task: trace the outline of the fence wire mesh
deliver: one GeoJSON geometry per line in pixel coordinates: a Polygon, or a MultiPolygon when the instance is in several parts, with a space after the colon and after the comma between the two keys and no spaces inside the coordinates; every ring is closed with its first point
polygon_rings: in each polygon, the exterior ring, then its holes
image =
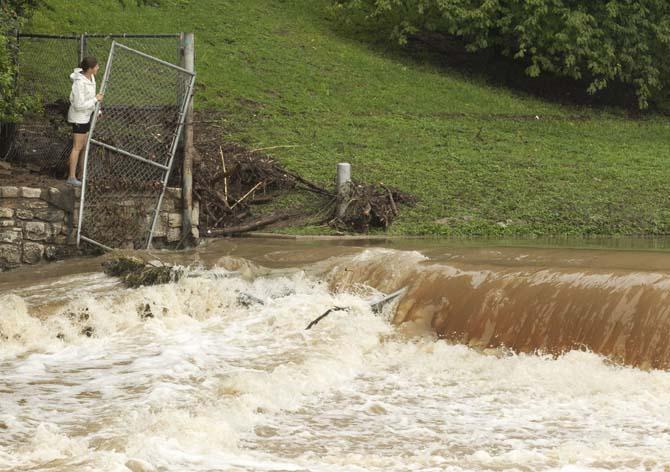
{"type": "Polygon", "coordinates": [[[193,88],[194,74],[118,43],[113,43],[104,82],[104,101],[91,130],[87,155],[79,231],[83,239],[109,247],[125,247],[144,248],[150,244],[154,225],[161,236],[166,229],[166,222],[157,221],[158,211],[183,125],[185,109],[193,88]]]}
{"type": "Polygon", "coordinates": [[[12,159],[26,163],[56,177],[65,177],[67,170],[67,161],[71,148],[71,129],[67,122],[67,114],[71,84],[69,76],[84,56],[95,56],[101,67],[98,77],[102,77],[105,69],[112,42],[115,38],[121,38],[131,47],[173,64],[178,64],[180,59],[179,34],[163,35],[132,35],[118,34],[102,35],[90,34],[61,36],[20,33],[18,37],[18,65],[17,88],[19,94],[32,96],[38,99],[42,105],[41,111],[29,116],[18,126],[13,148],[12,159]]]}

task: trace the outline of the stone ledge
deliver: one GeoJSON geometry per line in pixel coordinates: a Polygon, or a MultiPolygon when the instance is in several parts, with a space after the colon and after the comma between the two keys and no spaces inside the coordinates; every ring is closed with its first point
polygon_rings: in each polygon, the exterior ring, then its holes
{"type": "Polygon", "coordinates": [[[0,197],[5,198],[17,198],[19,195],[19,190],[17,187],[7,186],[1,186],[0,189],[0,197]]]}
{"type": "MultiPolygon", "coordinates": [[[[0,271],[17,267],[23,264],[35,264],[45,260],[60,259],[78,254],[75,238],[80,196],[80,189],[66,186],[38,188],[18,186],[0,186],[0,271]]],[[[160,211],[153,240],[155,248],[165,248],[174,247],[183,239],[182,232],[181,188],[167,188],[160,211]]],[[[192,215],[193,229],[192,235],[198,240],[199,203],[195,201],[192,215]]],[[[155,202],[129,198],[122,198],[128,206],[149,208],[155,202]]],[[[147,223],[150,224],[153,211],[147,210],[147,223]]]]}
{"type": "Polygon", "coordinates": [[[24,198],[34,199],[35,198],[40,198],[42,193],[42,191],[40,188],[22,187],[20,189],[20,196],[24,198]]]}

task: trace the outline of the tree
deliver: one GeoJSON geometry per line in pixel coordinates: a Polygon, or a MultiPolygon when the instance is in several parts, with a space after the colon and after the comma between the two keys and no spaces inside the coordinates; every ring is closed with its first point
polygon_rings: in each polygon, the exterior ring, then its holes
{"type": "Polygon", "coordinates": [[[626,84],[635,91],[640,108],[646,108],[650,100],[661,101],[670,97],[670,2],[665,0],[370,0],[334,0],[335,10],[346,20],[357,19],[376,29],[385,31],[390,38],[403,44],[413,35],[421,32],[436,31],[465,40],[468,50],[493,49],[498,53],[525,62],[527,74],[533,78],[547,72],[576,79],[588,79],[588,93],[594,93],[605,88],[614,80],[626,84]]]}
{"type": "Polygon", "coordinates": [[[16,33],[22,21],[38,6],[39,0],[0,0],[0,122],[16,122],[33,101],[28,97],[17,97],[15,83],[18,48],[16,37],[16,33]]]}

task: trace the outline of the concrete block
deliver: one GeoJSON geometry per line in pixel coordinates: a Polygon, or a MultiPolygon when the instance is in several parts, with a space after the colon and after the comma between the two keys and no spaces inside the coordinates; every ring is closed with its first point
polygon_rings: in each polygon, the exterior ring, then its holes
{"type": "Polygon", "coordinates": [[[0,268],[15,267],[21,263],[21,247],[17,245],[4,244],[0,244],[0,268]]]}
{"type": "Polygon", "coordinates": [[[42,192],[40,188],[21,187],[20,190],[20,196],[24,198],[40,198],[42,192]]]}
{"type": "Polygon", "coordinates": [[[34,214],[31,210],[21,209],[17,209],[15,212],[17,218],[19,219],[26,220],[30,220],[34,218],[34,214]]]}
{"type": "Polygon", "coordinates": [[[170,213],[168,216],[168,226],[171,228],[181,228],[182,226],[182,215],[178,213],[170,213]]]}
{"type": "Polygon", "coordinates": [[[193,203],[192,218],[193,225],[199,225],[199,221],[200,205],[198,201],[194,201],[193,203]]]}
{"type": "Polygon", "coordinates": [[[169,228],[167,232],[167,241],[170,242],[176,242],[181,240],[181,228],[169,228]]]}
{"type": "Polygon", "coordinates": [[[52,207],[48,208],[37,210],[33,213],[35,218],[43,221],[52,222],[58,222],[62,223],[65,218],[65,211],[52,207]]]}
{"type": "Polygon", "coordinates": [[[182,196],[182,190],[181,188],[173,187],[167,187],[165,193],[165,198],[167,198],[181,202],[182,196]]]}
{"type": "Polygon", "coordinates": [[[14,215],[14,210],[10,208],[0,208],[0,218],[12,218],[14,215]]]}
{"type": "Polygon", "coordinates": [[[175,200],[171,198],[169,198],[166,193],[163,199],[161,204],[160,211],[163,212],[172,212],[176,210],[177,208],[175,205],[175,200]]]}
{"type": "Polygon", "coordinates": [[[17,229],[14,228],[10,229],[0,230],[0,243],[8,243],[10,244],[20,242],[22,239],[22,232],[17,229]]]}
{"type": "MultiPolygon", "coordinates": [[[[154,229],[153,237],[165,237],[167,234],[167,214],[160,214],[156,222],[156,225],[154,229]]],[[[150,227],[151,221],[150,216],[148,219],[147,227],[150,227]]]]}
{"type": "Polygon", "coordinates": [[[40,244],[32,242],[23,242],[23,254],[22,259],[24,263],[31,264],[35,264],[41,261],[43,255],[45,251],[45,247],[40,244]]]}
{"type": "Polygon", "coordinates": [[[65,245],[72,244],[76,242],[76,233],[73,232],[72,236],[62,234],[56,235],[54,238],[54,243],[58,245],[65,245]]]}
{"type": "Polygon", "coordinates": [[[48,232],[52,235],[57,235],[62,233],[63,227],[63,223],[52,223],[48,228],[48,232]]]}
{"type": "Polygon", "coordinates": [[[30,240],[37,241],[44,240],[48,237],[49,233],[48,228],[46,223],[40,222],[27,222],[24,227],[25,233],[25,237],[30,240]]]}
{"type": "Polygon", "coordinates": [[[58,250],[56,246],[50,245],[45,247],[44,252],[44,258],[47,260],[52,261],[56,259],[58,254],[58,250]]]}
{"type": "Polygon", "coordinates": [[[0,197],[7,198],[17,198],[19,195],[19,190],[17,187],[7,186],[3,186],[1,187],[0,188],[0,197]]]}
{"type": "Polygon", "coordinates": [[[45,209],[49,207],[49,203],[43,200],[32,200],[28,203],[27,207],[31,209],[45,209]]]}

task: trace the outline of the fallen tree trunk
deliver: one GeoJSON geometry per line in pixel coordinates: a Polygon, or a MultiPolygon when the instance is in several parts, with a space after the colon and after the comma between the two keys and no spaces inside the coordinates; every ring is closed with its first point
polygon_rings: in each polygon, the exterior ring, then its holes
{"type": "Polygon", "coordinates": [[[212,229],[208,230],[207,235],[208,237],[229,236],[255,230],[277,222],[296,217],[299,215],[291,212],[285,214],[276,214],[267,216],[245,224],[218,229],[212,229]]]}

